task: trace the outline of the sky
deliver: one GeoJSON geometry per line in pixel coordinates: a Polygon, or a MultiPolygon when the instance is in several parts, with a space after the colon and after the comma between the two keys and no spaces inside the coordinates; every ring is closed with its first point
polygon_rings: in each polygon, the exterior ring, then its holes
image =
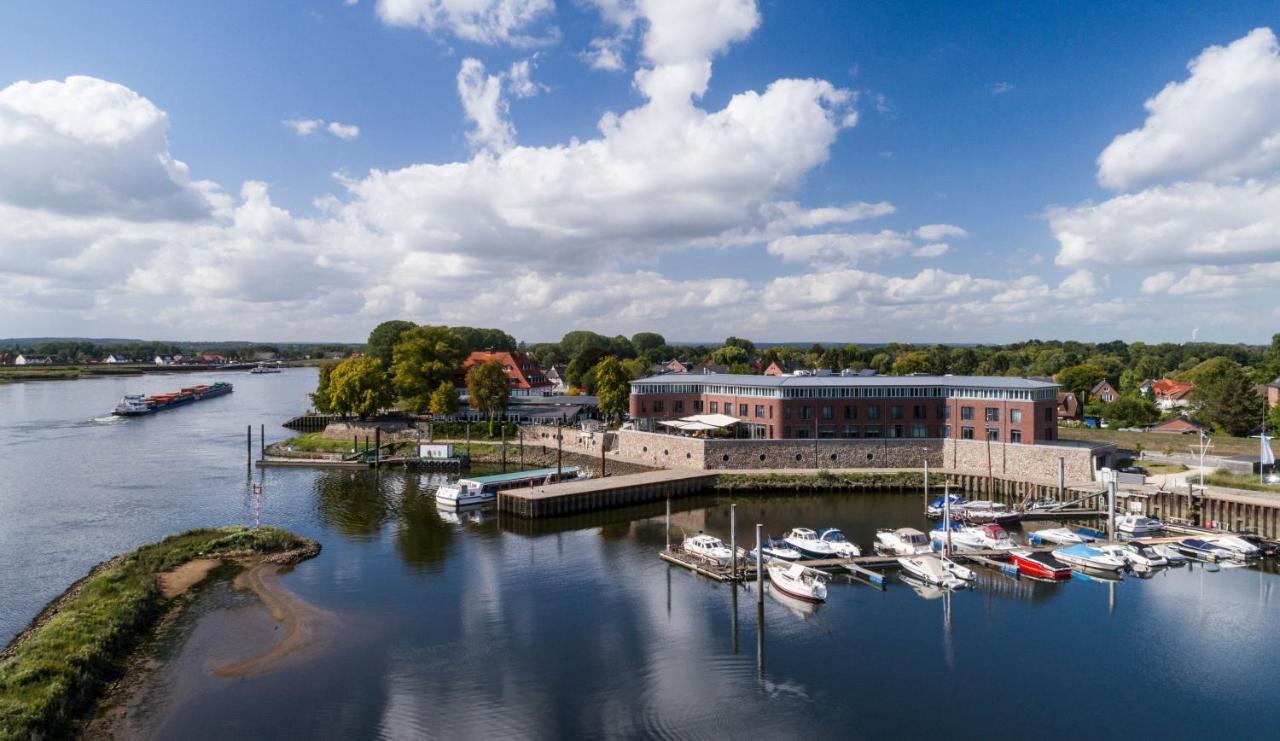
{"type": "Polygon", "coordinates": [[[499,327],[526,341],[554,340],[573,328],[621,335],[654,329],[673,341],[716,341],[733,334],[763,341],[1003,342],[1027,339],[1264,342],[1280,329],[1280,8],[1275,2],[928,3],[905,0],[316,0],[312,2],[90,3],[48,1],[0,4],[0,336],[85,336],[264,341],[360,341],[383,319],[499,327]]]}

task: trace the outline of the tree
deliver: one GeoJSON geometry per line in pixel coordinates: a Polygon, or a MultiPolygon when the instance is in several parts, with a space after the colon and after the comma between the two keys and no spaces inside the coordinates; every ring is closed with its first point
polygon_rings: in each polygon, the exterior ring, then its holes
{"type": "Polygon", "coordinates": [[[401,320],[391,320],[380,323],[370,333],[364,354],[381,360],[385,369],[390,370],[393,364],[393,349],[405,332],[416,327],[412,322],[401,320]]]}
{"type": "Polygon", "coordinates": [[[569,386],[580,387],[592,392],[594,385],[594,378],[590,372],[598,361],[608,354],[603,348],[589,345],[582,348],[571,360],[566,369],[566,382],[569,386]]]}
{"type": "Polygon", "coordinates": [[[333,413],[329,387],[332,372],[338,363],[325,363],[320,366],[316,391],[309,395],[316,411],[322,414],[333,413]]]}
{"type": "Polygon", "coordinates": [[[1063,390],[1076,393],[1079,398],[1088,392],[1101,381],[1105,379],[1105,370],[1095,365],[1081,364],[1065,368],[1056,375],[1055,379],[1061,386],[1063,390]]]}
{"type": "Polygon", "coordinates": [[[624,369],[630,378],[634,380],[648,376],[651,369],[650,363],[642,358],[631,359],[620,361],[624,369]]]}
{"type": "Polygon", "coordinates": [[[459,399],[453,384],[448,381],[442,381],[429,397],[428,410],[432,415],[450,416],[456,413],[459,407],[459,399]]]}
{"type": "Polygon", "coordinates": [[[746,351],[748,355],[754,354],[756,349],[754,343],[747,339],[730,336],[724,342],[724,347],[739,347],[746,351]]]}
{"type": "Polygon", "coordinates": [[[499,413],[505,411],[508,402],[510,387],[501,362],[495,358],[472,366],[467,373],[466,380],[469,397],[469,403],[471,407],[488,415],[491,435],[495,416],[499,413]]]}
{"type": "Polygon", "coordinates": [[[1228,370],[1202,393],[1202,387],[1197,386],[1196,392],[1199,416],[1216,429],[1232,436],[1247,436],[1260,426],[1263,416],[1263,402],[1257,393],[1251,380],[1242,368],[1236,367],[1228,370]]]}
{"type": "Polygon", "coordinates": [[[709,358],[713,363],[729,366],[739,363],[746,363],[749,359],[749,354],[747,350],[738,345],[726,345],[711,351],[709,358]]]}
{"type": "Polygon", "coordinates": [[[1133,396],[1123,396],[1102,407],[1102,415],[1109,423],[1112,428],[1140,427],[1153,422],[1159,417],[1159,412],[1154,403],[1144,398],[1133,396]]]}
{"type": "Polygon", "coordinates": [[[367,356],[343,360],[337,364],[330,373],[328,384],[328,394],[332,411],[343,414],[356,414],[362,419],[393,403],[393,398],[385,381],[385,373],[380,360],[367,356]]]}
{"type": "Polygon", "coordinates": [[[620,361],[612,356],[606,356],[594,367],[595,387],[600,411],[610,417],[618,417],[629,409],[630,385],[630,377],[620,361]]]}
{"type": "Polygon", "coordinates": [[[442,382],[453,380],[466,355],[462,338],[451,329],[441,326],[423,325],[404,332],[394,349],[394,388],[399,397],[415,411],[426,409],[432,394],[442,382]]]}
{"type": "Polygon", "coordinates": [[[665,339],[662,335],[655,332],[639,332],[632,336],[631,343],[635,351],[638,355],[647,357],[649,353],[667,344],[665,339]]]}
{"type": "Polygon", "coordinates": [[[462,338],[464,348],[469,352],[478,350],[513,351],[518,348],[514,337],[499,329],[493,328],[478,328],[463,326],[449,327],[462,338]]]}
{"type": "Polygon", "coordinates": [[[892,373],[896,375],[907,375],[913,373],[925,373],[931,371],[929,353],[922,351],[912,351],[902,355],[895,360],[892,366],[892,373]]]}

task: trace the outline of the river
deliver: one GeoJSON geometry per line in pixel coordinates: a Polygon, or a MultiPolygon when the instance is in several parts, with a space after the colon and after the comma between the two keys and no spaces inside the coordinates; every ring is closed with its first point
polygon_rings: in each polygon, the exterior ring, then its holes
{"type": "MultiPolygon", "coordinates": [[[[985,572],[976,588],[932,600],[893,577],[884,592],[835,578],[828,603],[810,611],[767,595],[759,613],[754,587],[731,588],[667,566],[656,555],[666,537],[660,505],[550,522],[443,517],[436,511],[426,475],[293,469],[247,472],[244,427],[266,425],[268,442],[289,435],[278,423],[302,409],[315,371],[301,368],[276,375],[157,376],[0,386],[0,632],[7,641],[48,601],[100,560],[187,527],[253,522],[250,480],[264,483],[261,520],[320,540],[324,552],[281,577],[282,584],[333,621],[330,637],[302,660],[262,675],[223,679],[210,671],[211,658],[269,640],[271,625],[251,595],[220,581],[204,589],[160,644],[163,665],[147,684],[131,735],[182,738],[755,737],[875,737],[902,735],[1079,737],[1269,735],[1279,723],[1280,579],[1273,564],[1248,568],[1186,567],[1109,584],[1080,578],[1054,586],[985,572]],[[235,394],[141,419],[111,420],[104,413],[125,392],[152,392],[213,380],[233,380],[235,394]]],[[[839,526],[866,549],[879,526],[926,526],[917,496],[765,494],[737,498],[740,532],[761,521],[772,534],[794,526],[839,526]]],[[[727,538],[730,498],[677,501],[676,533],[702,529],[727,538]]]]}

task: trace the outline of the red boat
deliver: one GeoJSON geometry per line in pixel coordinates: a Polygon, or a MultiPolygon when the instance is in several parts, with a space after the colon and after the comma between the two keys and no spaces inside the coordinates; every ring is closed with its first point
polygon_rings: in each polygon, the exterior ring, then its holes
{"type": "Polygon", "coordinates": [[[1072,570],[1068,565],[1055,558],[1052,554],[1021,549],[1009,551],[1010,558],[1021,574],[1037,578],[1055,580],[1063,580],[1071,578],[1072,570]]]}

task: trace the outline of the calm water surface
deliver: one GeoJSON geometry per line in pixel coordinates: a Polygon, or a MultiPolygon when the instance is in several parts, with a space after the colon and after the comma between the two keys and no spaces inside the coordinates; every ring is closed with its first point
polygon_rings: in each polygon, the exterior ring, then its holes
{"type": "MultiPolygon", "coordinates": [[[[893,579],[885,592],[835,579],[828,603],[811,611],[768,595],[759,613],[754,588],[731,588],[670,568],[655,557],[665,538],[661,508],[624,510],[553,522],[445,518],[436,512],[427,476],[277,469],[266,474],[263,519],[321,540],[324,552],[281,578],[285,585],[334,619],[339,628],[315,657],[264,676],[222,680],[208,672],[209,657],[270,628],[252,597],[221,584],[205,590],[162,647],[170,662],[147,686],[139,729],[157,737],[415,738],[420,737],[863,737],[936,733],[959,737],[1197,736],[1271,735],[1279,722],[1280,598],[1275,567],[1207,570],[1199,565],[1109,584],[1079,579],[1053,586],[984,573],[978,588],[933,600],[893,579]]],[[[273,376],[237,376],[234,395],[138,420],[95,421],[125,390],[157,391],[213,378],[160,377],[0,386],[4,441],[0,452],[0,628],[6,639],[94,562],[184,527],[251,521],[243,427],[267,423],[269,440],[288,434],[275,425],[302,407],[315,372],[300,370],[273,376]]],[[[867,547],[877,526],[925,525],[915,496],[771,495],[738,498],[740,530],[760,521],[774,534],[796,525],[836,526],[867,547]]],[[[678,532],[703,529],[728,538],[730,499],[680,501],[673,521],[678,532]]]]}

